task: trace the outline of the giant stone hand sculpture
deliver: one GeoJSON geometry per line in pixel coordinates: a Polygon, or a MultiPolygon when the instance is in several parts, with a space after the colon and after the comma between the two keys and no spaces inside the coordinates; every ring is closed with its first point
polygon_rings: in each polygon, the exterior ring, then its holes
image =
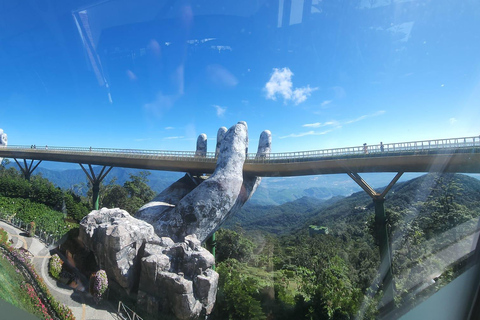
{"type": "MultiPolygon", "coordinates": [[[[246,122],[239,122],[227,131],[224,127],[220,128],[217,135],[216,155],[218,156],[217,165],[213,174],[206,180],[187,174],[157,196],[150,202],[145,205],[137,212],[136,217],[153,225],[157,235],[170,237],[175,241],[182,241],[185,236],[195,234],[200,241],[204,241],[232,214],[238,211],[253,194],[260,182],[261,178],[253,176],[243,176],[243,166],[248,148],[248,130],[246,122]]],[[[265,157],[271,152],[271,133],[267,130],[261,134],[257,153],[257,157],[265,157]]],[[[197,156],[206,156],[206,135],[201,135],[197,142],[197,156]]]]}
{"type": "MultiPolygon", "coordinates": [[[[0,147],[6,147],[8,143],[7,134],[4,133],[3,129],[0,128],[0,147]]],[[[0,164],[3,160],[4,159],[0,157],[0,164]]]]}
{"type": "MultiPolygon", "coordinates": [[[[118,208],[95,210],[81,220],[80,225],[79,237],[86,249],[94,252],[99,267],[105,269],[110,280],[114,281],[137,299],[137,307],[142,308],[152,315],[172,313],[177,319],[198,319],[211,313],[215,302],[219,275],[212,268],[215,259],[200,243],[206,239],[232,214],[239,210],[255,191],[261,178],[242,174],[248,148],[248,131],[246,122],[239,122],[228,130],[223,127],[219,129],[217,137],[216,154],[218,158],[215,172],[207,179],[187,174],[158,195],[155,199],[141,208],[135,217],[118,208]]],[[[268,130],[261,133],[257,157],[266,157],[271,151],[271,135],[268,130]]],[[[205,157],[207,149],[206,136],[201,134],[197,142],[196,157],[205,157]]]]}

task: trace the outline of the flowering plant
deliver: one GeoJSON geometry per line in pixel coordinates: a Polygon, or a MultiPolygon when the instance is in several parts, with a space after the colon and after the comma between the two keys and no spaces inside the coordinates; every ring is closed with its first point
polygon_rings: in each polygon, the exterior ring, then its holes
{"type": "Polygon", "coordinates": [[[58,279],[62,270],[62,268],[63,262],[58,255],[59,254],[55,254],[50,258],[49,265],[49,272],[53,278],[58,279]]]}
{"type": "Polygon", "coordinates": [[[34,288],[31,284],[27,283],[23,283],[21,287],[25,290],[30,297],[32,301],[39,310],[43,313],[44,319],[53,320],[51,316],[49,314],[48,310],[41,300],[38,296],[34,288]]]}
{"type": "Polygon", "coordinates": [[[103,299],[103,295],[107,289],[108,287],[108,278],[106,272],[103,270],[99,270],[93,275],[91,279],[92,283],[91,288],[91,292],[96,303],[98,303],[103,299]]]}

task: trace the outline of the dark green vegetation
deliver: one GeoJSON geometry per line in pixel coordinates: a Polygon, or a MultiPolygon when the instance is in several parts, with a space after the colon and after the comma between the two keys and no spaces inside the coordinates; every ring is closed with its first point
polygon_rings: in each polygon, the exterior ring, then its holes
{"type": "Polygon", "coordinates": [[[151,173],[147,171],[141,171],[138,175],[130,174],[130,178],[121,186],[115,183],[116,179],[112,179],[108,184],[100,187],[100,207],[106,207],[111,208],[118,207],[125,210],[131,214],[134,215],[137,210],[155,196],[155,192],[148,186],[148,177],[151,173]]]}
{"type": "MultiPolygon", "coordinates": [[[[232,222],[228,224],[233,230],[220,230],[217,234],[217,269],[220,274],[220,284],[217,303],[213,318],[218,319],[329,319],[374,318],[378,315],[378,308],[381,296],[381,283],[378,276],[379,264],[379,250],[375,235],[373,202],[363,191],[342,199],[320,203],[316,200],[305,198],[276,207],[249,206],[232,222]],[[328,234],[309,234],[310,225],[328,228],[328,234]]],[[[396,292],[395,304],[399,307],[411,308],[451,281],[468,267],[467,259],[471,254],[473,238],[480,214],[480,181],[464,175],[454,174],[430,174],[396,185],[388,194],[385,204],[388,221],[388,230],[393,250],[393,269],[396,292]]]]}
{"type": "MultiPolygon", "coordinates": [[[[91,206],[92,188],[90,184],[78,184],[67,190],[61,189],[48,180],[40,175],[33,175],[29,181],[24,179],[21,173],[13,167],[7,168],[3,164],[0,168],[0,213],[6,218],[17,218],[28,224],[33,221],[35,228],[53,234],[63,234],[72,227],[93,209],[91,206]]],[[[153,198],[156,193],[147,185],[150,172],[141,171],[136,174],[130,174],[129,179],[124,182],[123,186],[116,184],[116,178],[110,180],[108,184],[100,184],[100,207],[119,207],[133,214],[144,204],[153,198]]]]}

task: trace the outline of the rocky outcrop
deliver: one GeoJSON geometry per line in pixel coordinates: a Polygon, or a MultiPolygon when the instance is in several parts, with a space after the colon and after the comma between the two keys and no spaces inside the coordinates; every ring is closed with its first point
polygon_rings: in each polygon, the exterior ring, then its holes
{"type": "Polygon", "coordinates": [[[210,314],[214,306],[218,282],[218,274],[210,268],[214,265],[214,258],[206,249],[202,248],[198,239],[194,235],[185,237],[184,241],[180,243],[173,243],[170,238],[162,238],[160,242],[146,244],[145,254],[141,261],[141,270],[138,300],[139,305],[159,313],[163,312],[166,308],[170,308],[178,319],[189,319],[210,314]]]}
{"type": "MultiPolygon", "coordinates": [[[[217,134],[217,164],[215,172],[205,181],[187,175],[175,183],[159,195],[151,202],[144,206],[136,213],[136,217],[152,224],[157,235],[170,237],[176,241],[181,241],[187,234],[195,234],[203,243],[225,220],[229,216],[240,210],[243,205],[251,196],[260,182],[260,178],[253,176],[243,176],[243,166],[248,148],[248,130],[246,122],[240,122],[225,132],[226,128],[220,128],[217,134]]],[[[261,134],[257,157],[265,157],[270,153],[271,145],[271,135],[269,131],[265,131],[261,134]]]]}
{"type": "Polygon", "coordinates": [[[210,313],[214,305],[218,282],[218,274],[212,270],[214,258],[206,249],[202,248],[200,242],[195,235],[187,235],[182,242],[175,243],[172,239],[155,235],[153,228],[150,224],[132,217],[125,210],[104,208],[92,212],[81,221],[79,236],[86,248],[94,252],[99,267],[106,270],[108,277],[116,282],[128,292],[134,295],[137,294],[138,306],[153,314],[164,314],[173,313],[177,319],[194,319],[210,313]]]}
{"type": "Polygon", "coordinates": [[[93,211],[81,220],[80,227],[79,238],[89,250],[94,252],[98,264],[100,268],[106,270],[109,277],[112,278],[125,289],[130,289],[134,286],[135,276],[138,271],[138,261],[139,252],[149,238],[156,237],[152,226],[145,222],[134,218],[124,210],[103,208],[97,211],[93,211]]]}

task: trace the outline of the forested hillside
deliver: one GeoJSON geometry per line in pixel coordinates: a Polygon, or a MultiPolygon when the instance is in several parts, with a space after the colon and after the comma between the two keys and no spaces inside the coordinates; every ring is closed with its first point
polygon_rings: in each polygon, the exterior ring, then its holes
{"type": "MultiPolygon", "coordinates": [[[[247,207],[244,214],[250,216],[255,223],[246,220],[246,216],[240,217],[233,226],[233,230],[223,230],[218,233],[218,254],[221,283],[216,314],[219,320],[228,313],[232,319],[329,319],[374,318],[378,311],[381,288],[378,276],[379,266],[379,251],[375,235],[373,202],[365,193],[359,192],[333,203],[313,204],[305,200],[274,208],[247,207]],[[328,234],[309,234],[309,225],[328,228],[328,234]],[[277,236],[285,226],[290,232],[277,236]],[[310,207],[306,210],[300,206],[303,201],[310,207]],[[308,215],[308,219],[303,219],[302,213],[308,215]],[[271,234],[258,230],[268,230],[271,234]]],[[[409,181],[397,184],[390,192],[385,202],[389,235],[392,240],[394,281],[396,286],[396,307],[407,306],[407,310],[417,304],[453,279],[464,270],[471,250],[480,212],[480,180],[458,174],[429,174],[409,181]]]]}

